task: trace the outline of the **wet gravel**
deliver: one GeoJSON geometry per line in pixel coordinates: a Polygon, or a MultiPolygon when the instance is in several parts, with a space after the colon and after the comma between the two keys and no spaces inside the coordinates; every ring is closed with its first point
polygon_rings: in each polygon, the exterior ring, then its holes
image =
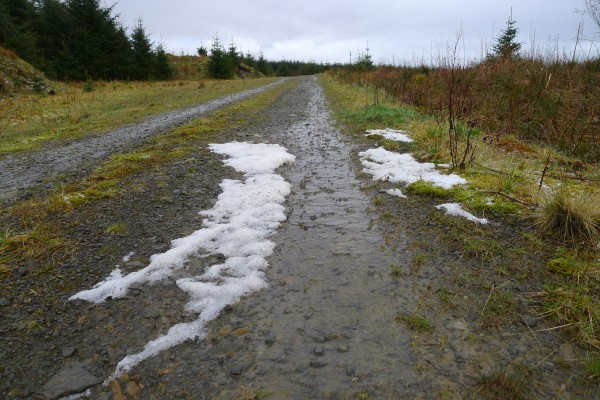
{"type": "Polygon", "coordinates": [[[232,94],[185,109],[156,115],[139,122],[108,132],[102,132],[80,140],[70,141],[59,141],[47,146],[43,150],[8,155],[0,159],[0,200],[11,200],[18,196],[20,192],[33,186],[42,185],[59,175],[76,171],[78,175],[82,176],[101,161],[114,153],[126,150],[140,141],[169,131],[182,124],[225,106],[248,98],[283,82],[278,81],[261,87],[232,94]]]}
{"type": "MultiPolygon", "coordinates": [[[[71,239],[82,244],[79,253],[65,256],[55,275],[42,281],[34,274],[38,261],[24,266],[10,282],[2,282],[7,294],[0,295],[0,394],[3,399],[54,398],[66,394],[64,380],[90,387],[93,399],[236,399],[265,397],[275,399],[390,399],[477,398],[482,375],[496,366],[527,365],[526,398],[598,398],[598,388],[580,382],[581,373],[566,361],[583,357],[585,351],[551,332],[530,333],[550,326],[523,308],[534,285],[497,273],[498,265],[508,268],[515,260],[484,262],[466,257],[447,240],[448,227],[436,218],[435,201],[420,198],[398,199],[378,193],[387,185],[375,185],[361,174],[357,154],[373,143],[350,138],[336,128],[316,77],[301,78],[254,121],[240,129],[219,131],[213,139],[220,142],[243,140],[281,144],[297,157],[297,161],[276,171],[294,185],[286,203],[288,219],[273,238],[277,245],[267,275],[270,287],[242,300],[210,324],[207,340],[187,342],[146,360],[116,382],[101,384],[125,355],[139,352],[146,342],[166,332],[175,323],[196,319],[183,310],[188,297],[172,281],[134,288],[126,298],[98,304],[66,300],[77,291],[91,287],[119,264],[127,273],[145,267],[151,255],[168,249],[171,240],[190,234],[201,226],[198,211],[210,208],[219,193],[221,179],[240,177],[200,142],[192,155],[147,171],[124,182],[122,196],[93,203],[63,218],[71,239]],[[518,298],[522,318],[497,327],[484,326],[481,316],[490,292],[478,276],[485,276],[485,284],[501,286],[518,298]],[[430,331],[416,331],[397,321],[399,315],[424,315],[432,324],[430,331]],[[106,227],[115,222],[126,223],[128,233],[121,236],[106,235],[106,227]],[[397,278],[389,275],[393,265],[401,271],[397,278]]],[[[518,241],[520,226],[494,220],[489,228],[499,241],[518,241]]],[[[195,268],[219,262],[218,257],[190,259],[195,268]]]]}

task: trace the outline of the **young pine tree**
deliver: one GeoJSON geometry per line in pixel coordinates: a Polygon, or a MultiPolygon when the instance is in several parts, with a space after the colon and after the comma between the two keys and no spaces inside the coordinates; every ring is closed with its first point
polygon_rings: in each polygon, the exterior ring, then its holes
{"type": "Polygon", "coordinates": [[[163,45],[159,43],[156,47],[155,51],[153,78],[161,80],[167,80],[173,77],[174,72],[173,67],[169,61],[169,60],[163,45]]]}
{"type": "Polygon", "coordinates": [[[511,14],[507,22],[506,21],[507,26],[496,39],[496,43],[494,44],[492,58],[502,58],[506,59],[517,58],[520,56],[520,51],[523,43],[516,42],[516,38],[518,33],[518,29],[515,25],[516,21],[512,19],[512,9],[511,14]]]}
{"type": "Polygon", "coordinates": [[[270,75],[271,71],[272,72],[269,64],[263,53],[262,49],[261,48],[259,55],[259,57],[256,63],[256,69],[261,73],[266,76],[270,75]]]}
{"type": "Polygon", "coordinates": [[[116,44],[123,38],[119,36],[121,31],[116,16],[112,13],[113,7],[102,7],[100,0],[67,0],[63,3],[66,8],[68,18],[64,45],[63,58],[59,59],[63,78],[79,80],[94,79],[111,79],[120,77],[116,73],[115,67],[118,63],[115,58],[117,48],[116,44]]]}
{"type": "Polygon", "coordinates": [[[234,76],[234,71],[228,55],[221,43],[218,37],[215,37],[211,49],[211,53],[207,68],[210,77],[216,79],[232,79],[234,76]]]}
{"type": "Polygon", "coordinates": [[[132,77],[133,79],[144,80],[150,78],[154,67],[154,54],[152,48],[152,44],[148,35],[145,30],[142,19],[141,18],[136,21],[136,25],[131,36],[131,44],[133,52],[134,62],[132,77]]]}

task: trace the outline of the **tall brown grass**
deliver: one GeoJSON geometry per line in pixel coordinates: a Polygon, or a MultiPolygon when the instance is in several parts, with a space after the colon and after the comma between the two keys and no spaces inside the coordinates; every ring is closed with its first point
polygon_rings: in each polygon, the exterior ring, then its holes
{"type": "Polygon", "coordinates": [[[540,57],[533,54],[527,57],[498,59],[486,59],[479,62],[456,66],[443,61],[451,58],[441,57],[437,66],[381,66],[369,71],[357,71],[350,67],[335,69],[329,72],[333,77],[344,83],[361,85],[373,91],[374,100],[388,96],[416,107],[421,111],[432,115],[441,123],[448,123],[448,112],[454,112],[457,120],[466,126],[468,121],[476,121],[484,131],[498,136],[514,135],[525,141],[551,144],[569,155],[580,158],[585,162],[600,161],[600,59],[577,61],[568,57],[540,57]],[[450,89],[455,91],[454,96],[461,96],[450,111],[448,105],[450,89]],[[458,79],[458,86],[448,84],[450,76],[459,73],[451,79],[458,79]]]}

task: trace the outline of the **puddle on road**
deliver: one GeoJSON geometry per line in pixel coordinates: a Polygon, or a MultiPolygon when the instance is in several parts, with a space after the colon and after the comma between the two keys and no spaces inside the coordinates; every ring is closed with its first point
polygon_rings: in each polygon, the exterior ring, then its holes
{"type": "MultiPolygon", "coordinates": [[[[288,198],[289,218],[274,238],[278,245],[270,261],[269,280],[270,288],[241,303],[238,315],[245,319],[251,318],[255,330],[264,340],[253,341],[250,347],[255,354],[246,361],[246,371],[235,386],[261,388],[273,398],[323,398],[333,394],[353,394],[363,388],[386,394],[406,393],[409,385],[417,385],[422,378],[415,376],[409,347],[410,335],[401,335],[395,320],[398,297],[409,307],[414,307],[410,288],[389,278],[390,265],[408,263],[382,249],[382,233],[371,222],[372,215],[368,211],[370,199],[361,192],[352,166],[352,149],[331,124],[321,89],[314,81],[304,81],[299,89],[309,92],[308,106],[301,121],[275,140],[297,156],[296,162],[281,173],[292,183],[292,193],[288,198]]],[[[400,257],[405,243],[398,243],[400,257]]]]}

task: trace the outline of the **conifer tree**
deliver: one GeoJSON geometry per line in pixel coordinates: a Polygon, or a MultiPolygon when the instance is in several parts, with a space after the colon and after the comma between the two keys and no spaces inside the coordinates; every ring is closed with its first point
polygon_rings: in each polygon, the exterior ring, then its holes
{"type": "Polygon", "coordinates": [[[229,57],[221,43],[218,37],[215,37],[211,48],[211,53],[207,68],[210,77],[217,79],[232,79],[234,76],[234,71],[231,64],[229,57]]]}
{"type": "Polygon", "coordinates": [[[519,57],[522,44],[516,41],[516,39],[518,32],[518,28],[515,26],[516,22],[512,17],[512,9],[511,14],[507,22],[506,21],[507,26],[496,39],[496,42],[493,47],[493,53],[492,57],[501,58],[514,58],[519,57]]]}
{"type": "Polygon", "coordinates": [[[155,57],[152,48],[152,44],[143,24],[141,17],[137,21],[131,36],[131,44],[133,52],[133,70],[132,79],[143,80],[150,78],[154,68],[154,59],[155,57]]]}
{"type": "Polygon", "coordinates": [[[71,26],[70,18],[63,3],[59,0],[44,0],[41,4],[38,9],[36,18],[34,22],[35,31],[37,36],[37,67],[43,70],[48,78],[55,79],[60,79],[65,77],[64,62],[68,48],[67,43],[69,35],[69,30],[71,26]]]}
{"type": "Polygon", "coordinates": [[[161,80],[166,80],[172,78],[174,73],[173,67],[169,61],[167,54],[162,43],[161,43],[156,46],[154,53],[154,65],[153,78],[161,80]]]}
{"type": "Polygon", "coordinates": [[[366,71],[371,70],[374,68],[374,64],[372,60],[372,55],[371,57],[370,49],[367,44],[367,46],[364,53],[363,52],[359,52],[357,60],[355,66],[355,68],[362,71],[366,71]]]}
{"type": "Polygon", "coordinates": [[[197,50],[198,55],[202,57],[206,56],[208,55],[208,51],[206,47],[204,46],[202,42],[199,48],[197,50]]]}
{"type": "Polygon", "coordinates": [[[228,62],[233,75],[235,76],[239,62],[240,62],[241,57],[237,50],[237,48],[232,38],[227,54],[228,62]]]}
{"type": "Polygon", "coordinates": [[[254,56],[249,52],[251,51],[247,51],[246,55],[243,56],[241,60],[243,63],[251,67],[255,68],[256,66],[256,60],[254,56]]]}
{"type": "Polygon", "coordinates": [[[33,31],[32,21],[35,19],[35,9],[32,1],[28,0],[0,0],[0,45],[13,50],[22,58],[31,63],[36,62],[35,35],[33,31]]]}
{"type": "Polygon", "coordinates": [[[260,52],[259,57],[256,63],[256,69],[260,72],[265,75],[269,75],[271,71],[268,63],[261,48],[260,52]]]}
{"type": "Polygon", "coordinates": [[[119,64],[115,62],[116,50],[123,39],[122,34],[123,32],[112,13],[112,7],[102,7],[99,0],[66,0],[65,5],[68,16],[68,25],[66,29],[65,44],[65,49],[60,60],[61,68],[64,73],[63,78],[80,80],[93,79],[105,79],[122,78],[119,64]]]}

